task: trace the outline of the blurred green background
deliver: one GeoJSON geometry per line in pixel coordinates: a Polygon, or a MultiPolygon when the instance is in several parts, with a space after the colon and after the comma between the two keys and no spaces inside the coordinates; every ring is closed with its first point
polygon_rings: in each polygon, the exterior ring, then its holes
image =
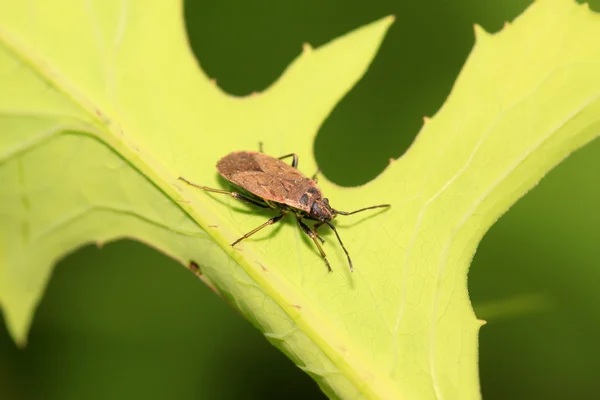
{"type": "MultiPolygon", "coordinates": [[[[90,245],[65,258],[57,267],[35,318],[27,349],[17,350],[0,322],[0,399],[209,399],[324,398],[314,382],[268,343],[259,332],[181,266],[137,242],[121,241],[99,249],[90,245]]],[[[473,23],[477,23],[493,33],[522,12],[530,2],[521,0],[428,0],[417,2],[370,0],[282,2],[274,0],[250,2],[232,1],[187,1],[185,10],[191,44],[204,70],[228,92],[239,95],[264,90],[300,52],[303,41],[316,46],[385,15],[395,14],[397,18],[368,74],[338,106],[319,132],[314,151],[326,177],[342,185],[356,185],[370,180],[385,167],[390,157],[399,157],[411,143],[422,124],[422,117],[433,115],[445,99],[474,42],[473,23]],[[369,168],[358,170],[351,167],[356,158],[369,168]]],[[[600,142],[596,141],[566,160],[493,226],[479,247],[469,274],[469,288],[478,316],[489,321],[481,330],[480,362],[482,390],[484,399],[593,398],[600,390],[600,289],[600,181],[600,142]]],[[[593,9],[600,10],[600,0],[590,2],[593,9]]]]}

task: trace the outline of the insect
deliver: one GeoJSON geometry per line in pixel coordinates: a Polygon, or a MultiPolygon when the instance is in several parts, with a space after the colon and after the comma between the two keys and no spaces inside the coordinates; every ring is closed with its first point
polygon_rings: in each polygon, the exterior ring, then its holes
{"type": "Polygon", "coordinates": [[[190,185],[205,191],[229,195],[234,198],[257,207],[275,209],[279,210],[279,214],[242,236],[230,245],[233,246],[268,226],[277,223],[289,212],[293,213],[301,230],[313,240],[330,273],[331,268],[321,244],[325,241],[319,236],[317,229],[324,224],[332,229],[347,257],[351,273],[353,269],[351,258],[338,233],[331,221],[338,215],[350,215],[372,209],[390,207],[389,203],[362,208],[351,212],[340,211],[331,207],[327,198],[324,198],[317,184],[317,172],[312,178],[308,178],[297,169],[298,163],[298,156],[294,153],[275,158],[261,152],[240,151],[231,153],[218,161],[217,168],[220,175],[231,183],[238,191],[230,191],[211,188],[193,183],[182,177],[178,178],[190,185]],[[303,219],[317,221],[314,225],[308,226],[303,219]],[[282,160],[292,157],[291,166],[282,160]]]}

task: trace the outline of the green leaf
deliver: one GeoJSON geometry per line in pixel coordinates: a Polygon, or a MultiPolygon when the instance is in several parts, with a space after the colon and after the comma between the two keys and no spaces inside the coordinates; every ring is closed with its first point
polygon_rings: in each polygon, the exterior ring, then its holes
{"type": "Polygon", "coordinates": [[[467,269],[479,241],[491,224],[565,156],[596,137],[600,120],[600,42],[600,19],[586,8],[567,0],[538,0],[513,25],[492,36],[476,28],[477,43],[445,105],[433,119],[427,121],[411,149],[372,182],[359,188],[340,188],[322,177],[318,183],[335,208],[350,210],[374,204],[392,203],[392,209],[337,218],[336,224],[357,270],[350,274],[345,257],[332,233],[323,233],[333,272],[329,274],[311,242],[299,231],[292,218],[231,248],[230,243],[274,214],[254,211],[230,197],[204,193],[177,180],[181,176],[205,186],[222,187],[213,164],[233,150],[255,150],[261,140],[270,155],[299,153],[301,170],[310,175],[317,167],[311,151],[314,136],[333,107],[364,73],[392,19],[387,17],[315,50],[305,45],[301,55],[266,92],[238,99],[222,92],[198,68],[186,42],[181,3],[163,0],[150,7],[142,0],[90,2],[67,0],[26,4],[0,0],[0,194],[0,299],[10,332],[17,341],[24,344],[32,315],[55,262],[83,244],[131,237],[149,244],[186,264],[197,263],[200,277],[243,312],[268,338],[314,378],[330,397],[387,399],[478,398],[477,335],[480,323],[473,314],[466,287],[467,269]]]}

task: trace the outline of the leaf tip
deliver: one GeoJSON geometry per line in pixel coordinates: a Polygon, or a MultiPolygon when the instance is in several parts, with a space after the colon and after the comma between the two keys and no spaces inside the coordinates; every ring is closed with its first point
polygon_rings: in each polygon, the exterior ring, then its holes
{"type": "Polygon", "coordinates": [[[389,30],[390,26],[394,23],[396,19],[396,15],[389,15],[385,17],[384,17],[379,20],[374,22],[374,26],[376,24],[380,26],[381,31],[380,35],[383,36],[389,30]]]}
{"type": "Polygon", "coordinates": [[[479,25],[478,24],[474,24],[474,30],[476,42],[483,40],[483,39],[488,37],[491,36],[487,31],[479,25]]]}
{"type": "Polygon", "coordinates": [[[304,42],[302,46],[302,53],[304,54],[308,54],[312,52],[313,51],[313,47],[308,42],[304,42]]]}
{"type": "Polygon", "coordinates": [[[16,346],[20,349],[24,349],[27,347],[28,341],[26,336],[24,337],[15,338],[15,342],[16,346]]]}
{"type": "Polygon", "coordinates": [[[28,335],[31,324],[32,315],[27,315],[23,317],[19,315],[16,320],[10,316],[10,310],[5,309],[5,315],[7,323],[6,323],[10,337],[12,338],[15,344],[19,349],[23,349],[27,347],[28,343],[28,335]]]}
{"type": "Polygon", "coordinates": [[[394,23],[396,18],[395,15],[389,15],[366,25],[354,32],[357,32],[363,30],[369,30],[377,36],[380,43],[383,37],[388,30],[390,26],[394,23]]]}

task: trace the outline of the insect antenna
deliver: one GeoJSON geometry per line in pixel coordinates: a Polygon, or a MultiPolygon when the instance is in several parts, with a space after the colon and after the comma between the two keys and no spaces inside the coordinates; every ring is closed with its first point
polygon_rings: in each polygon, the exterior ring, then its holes
{"type": "Polygon", "coordinates": [[[341,211],[337,210],[333,210],[336,214],[345,215],[350,215],[361,212],[367,210],[378,208],[384,208],[391,207],[391,205],[389,204],[380,204],[382,205],[378,205],[366,207],[361,209],[350,212],[341,211]]]}
{"type": "Polygon", "coordinates": [[[350,256],[341,239],[334,225],[328,221],[322,221],[326,224],[333,230],[338,240],[346,255],[348,259],[350,272],[353,272],[353,265],[350,256]]]}

